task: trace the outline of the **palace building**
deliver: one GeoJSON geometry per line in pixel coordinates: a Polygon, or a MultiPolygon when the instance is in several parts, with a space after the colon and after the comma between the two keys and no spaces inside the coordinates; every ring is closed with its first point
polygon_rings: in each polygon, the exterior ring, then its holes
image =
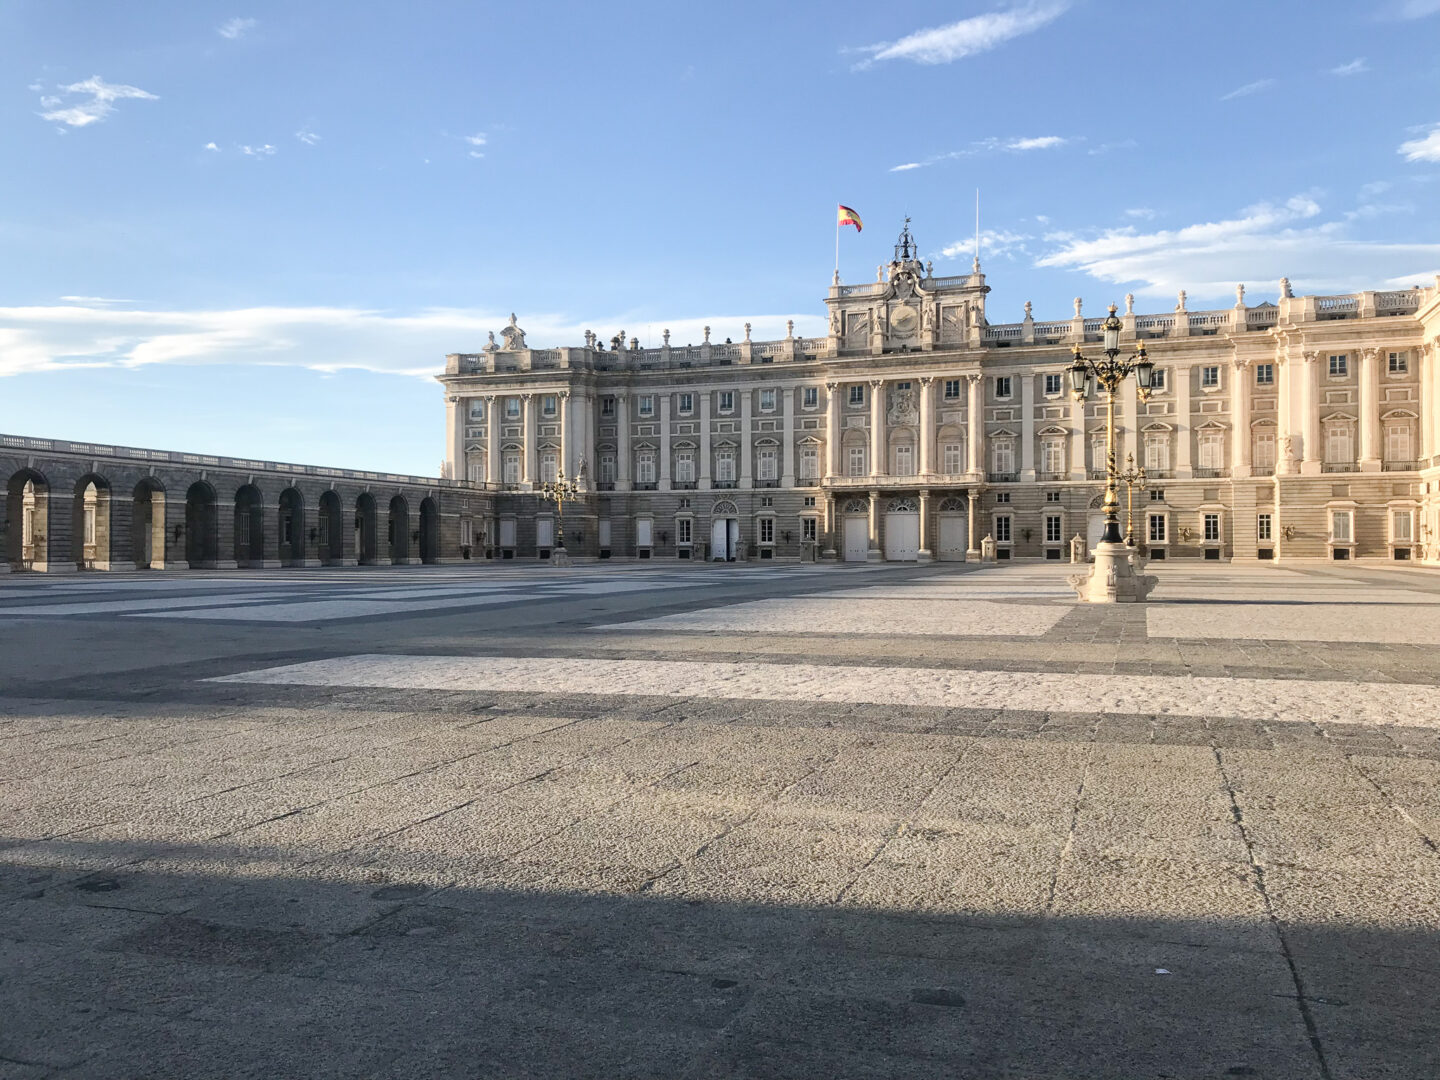
{"type": "MultiPolygon", "coordinates": [[[[1075,345],[1098,357],[1102,317],[1076,300],[1073,317],[1047,321],[991,322],[979,259],[968,275],[938,277],[921,261],[908,225],[874,283],[829,287],[827,336],[755,341],[698,344],[644,349],[621,333],[606,344],[589,332],[578,347],[531,348],[515,319],[480,352],[446,357],[447,477],[492,488],[493,517],[475,524],[475,545],[495,558],[546,558],[556,540],[555,504],[539,497],[538,486],[562,475],[579,481],[580,497],[564,507],[569,554],[604,558],[966,560],[993,548],[997,559],[1068,559],[1071,538],[1098,539],[1105,467],[1105,400],[1073,401],[1066,376],[1075,345]]],[[[1154,558],[1232,560],[1316,558],[1440,561],[1440,284],[1440,278],[1422,287],[1326,296],[1296,296],[1282,279],[1277,302],[1248,305],[1241,285],[1233,307],[1192,312],[1182,291],[1172,312],[1141,314],[1124,298],[1122,349],[1144,342],[1156,366],[1156,387],[1145,401],[1128,379],[1117,407],[1119,462],[1143,466],[1149,483],[1131,490],[1134,534],[1154,558]]]]}

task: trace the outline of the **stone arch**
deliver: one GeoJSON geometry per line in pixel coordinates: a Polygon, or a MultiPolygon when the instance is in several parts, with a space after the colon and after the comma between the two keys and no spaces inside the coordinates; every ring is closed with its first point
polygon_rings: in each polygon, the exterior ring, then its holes
{"type": "Polygon", "coordinates": [[[374,565],[377,561],[377,505],[374,496],[367,491],[357,497],[355,508],[355,548],[358,565],[374,565]]]}
{"type": "Polygon", "coordinates": [[[411,541],[410,514],[408,504],[403,495],[397,494],[390,499],[387,523],[387,537],[391,564],[401,565],[410,562],[410,545],[411,541]]]}
{"type": "Polygon", "coordinates": [[[263,496],[256,485],[248,483],[237,489],[234,499],[234,560],[238,567],[262,567],[265,559],[264,504],[263,496]]]}
{"type": "Polygon", "coordinates": [[[734,517],[738,516],[738,511],[735,503],[730,500],[720,500],[712,505],[712,516],[717,517],[734,517]]]}
{"type": "Polygon", "coordinates": [[[219,562],[219,511],[218,498],[214,488],[207,482],[203,480],[193,483],[187,491],[186,500],[184,533],[186,560],[190,568],[214,568],[219,562]]]}
{"type": "Polygon", "coordinates": [[[421,500],[419,511],[419,557],[422,564],[434,564],[439,562],[439,516],[437,504],[433,497],[427,496],[421,500]]]}
{"type": "Polygon", "coordinates": [[[111,524],[112,510],[111,485],[103,475],[91,472],[83,475],[76,481],[72,506],[71,541],[71,556],[77,569],[109,570],[111,565],[111,524]]]}
{"type": "Polygon", "coordinates": [[[281,492],[278,503],[277,554],[282,566],[303,566],[306,560],[307,546],[304,499],[300,491],[292,485],[281,492]]]}
{"type": "Polygon", "coordinates": [[[965,512],[967,507],[964,499],[953,497],[948,497],[941,500],[938,506],[938,512],[942,513],[965,512]]]}
{"type": "Polygon", "coordinates": [[[868,514],[869,510],[869,506],[867,501],[862,499],[850,499],[845,504],[843,512],[847,514],[868,514]]]}
{"type": "Polygon", "coordinates": [[[918,501],[911,497],[901,497],[889,500],[886,509],[886,513],[918,513],[918,501]]]}
{"type": "Polygon", "coordinates": [[[130,520],[130,558],[137,569],[163,569],[165,565],[166,525],[166,505],[164,485],[155,477],[146,477],[139,481],[133,491],[130,520]]]}
{"type": "Polygon", "coordinates": [[[332,489],[322,493],[319,502],[318,527],[318,555],[325,565],[342,565],[344,560],[344,551],[343,512],[340,498],[337,492],[332,489]]]}
{"type": "Polygon", "coordinates": [[[25,467],[11,475],[7,484],[6,495],[7,504],[6,555],[12,569],[48,570],[50,486],[44,474],[33,468],[25,467]]]}

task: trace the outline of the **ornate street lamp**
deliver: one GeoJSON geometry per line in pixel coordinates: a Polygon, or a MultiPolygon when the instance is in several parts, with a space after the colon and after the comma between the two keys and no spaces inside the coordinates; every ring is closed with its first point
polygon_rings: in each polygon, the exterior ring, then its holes
{"type": "Polygon", "coordinates": [[[584,474],[584,467],[582,462],[579,481],[568,479],[563,472],[558,472],[556,481],[546,481],[541,483],[536,490],[540,498],[555,502],[557,507],[556,545],[551,558],[552,565],[568,566],[570,562],[564,543],[563,516],[565,502],[575,500],[581,496],[584,474]]]}
{"type": "Polygon", "coordinates": [[[1125,543],[1134,548],[1136,544],[1133,533],[1133,492],[1137,488],[1143,492],[1148,488],[1147,478],[1143,465],[1135,469],[1133,454],[1127,454],[1127,470],[1119,475],[1119,480],[1126,484],[1127,492],[1127,501],[1125,543]]]}
{"type": "Polygon", "coordinates": [[[1083,401],[1102,387],[1106,398],[1106,486],[1103,504],[1105,519],[1104,531],[1096,550],[1094,567],[1089,575],[1076,575],[1070,579],[1081,600],[1091,602],[1132,602],[1145,600],[1157,579],[1134,574],[1120,530],[1118,508],[1118,488],[1121,477],[1116,464],[1115,405],[1119,387],[1133,372],[1142,395],[1147,394],[1152,386],[1154,367],[1141,341],[1130,356],[1121,358],[1120,338],[1123,326],[1113,303],[1101,327],[1104,359],[1093,360],[1084,356],[1080,345],[1075,345],[1069,373],[1071,391],[1075,401],[1083,401]]]}

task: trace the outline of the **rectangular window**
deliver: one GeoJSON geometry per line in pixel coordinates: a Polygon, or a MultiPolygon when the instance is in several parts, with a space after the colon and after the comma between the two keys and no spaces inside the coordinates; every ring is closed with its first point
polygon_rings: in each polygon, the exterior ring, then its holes
{"type": "Polygon", "coordinates": [[[997,398],[1009,398],[1011,395],[1011,377],[1007,376],[995,378],[995,394],[997,398]]]}
{"type": "Polygon", "coordinates": [[[1397,543],[1409,543],[1412,539],[1412,511],[1407,510],[1397,510],[1392,512],[1392,540],[1397,543]]]}
{"type": "Polygon", "coordinates": [[[995,504],[1009,504],[1011,501],[1011,497],[1009,492],[997,492],[995,496],[995,504]]]}
{"type": "Polygon", "coordinates": [[[1201,368],[1201,382],[1202,388],[1217,388],[1220,383],[1220,368],[1216,365],[1208,365],[1201,368]]]}
{"type": "Polygon", "coordinates": [[[675,473],[674,478],[677,483],[690,483],[695,481],[695,463],[693,451],[684,450],[675,452],[675,473]]]}
{"type": "Polygon", "coordinates": [[[1274,469],[1276,462],[1276,433],[1269,431],[1257,431],[1254,435],[1253,462],[1255,467],[1261,469],[1274,469]]]}
{"type": "Polygon", "coordinates": [[[946,379],[944,383],[943,395],[945,400],[953,401],[958,400],[961,396],[961,380],[957,379],[946,379]]]}
{"type": "Polygon", "coordinates": [[[1062,538],[1062,519],[1060,515],[1045,515],[1045,542],[1051,544],[1060,543],[1062,538]]]}
{"type": "Polygon", "coordinates": [[[1410,428],[1408,424],[1393,424],[1386,427],[1386,460],[1392,462],[1411,462],[1411,449],[1410,428]]]}
{"type": "Polygon", "coordinates": [[[1408,355],[1404,352],[1392,352],[1388,352],[1388,373],[1393,374],[1405,374],[1408,370],[1408,355]]]}
{"type": "Polygon", "coordinates": [[[1198,445],[1199,455],[1198,467],[1202,469],[1217,470],[1223,468],[1223,435],[1218,432],[1202,432],[1199,437],[1198,445]]]}
{"type": "Polygon", "coordinates": [[[655,452],[646,450],[636,454],[636,482],[643,484],[656,484],[656,463],[655,452]]]}
{"type": "Polygon", "coordinates": [[[678,411],[680,415],[691,415],[694,410],[694,394],[686,392],[678,394],[678,411]]]}
{"type": "Polygon", "coordinates": [[[1011,526],[1012,518],[1008,515],[998,515],[995,519],[995,539],[997,543],[1009,543],[1011,540],[1011,526]]]}
{"type": "Polygon", "coordinates": [[[735,468],[736,464],[735,454],[734,450],[722,450],[716,452],[716,482],[723,482],[734,483],[736,472],[735,468]]]}
{"type": "Polygon", "coordinates": [[[1352,445],[1351,429],[1349,423],[1334,423],[1327,425],[1325,462],[1329,464],[1350,464],[1354,459],[1352,445]]]}
{"type": "Polygon", "coordinates": [[[1328,373],[1330,377],[1335,378],[1345,377],[1348,373],[1348,361],[1347,356],[1343,354],[1337,355],[1330,355],[1328,359],[1328,373]]]}
{"type": "Polygon", "coordinates": [[[1352,521],[1351,512],[1347,510],[1337,510],[1332,512],[1332,522],[1331,537],[1333,542],[1347,544],[1351,542],[1352,536],[1352,521]]]}
{"type": "Polygon", "coordinates": [[[759,396],[759,407],[761,412],[773,412],[776,407],[776,393],[774,389],[761,389],[759,396]]]}
{"type": "Polygon", "coordinates": [[[1153,435],[1146,438],[1144,451],[1145,459],[1145,467],[1149,472],[1156,473],[1169,471],[1169,437],[1153,435]]]}
{"type": "Polygon", "coordinates": [[[848,394],[848,401],[851,406],[862,406],[865,400],[864,395],[864,389],[863,385],[855,384],[849,387],[848,394]]]}
{"type": "Polygon", "coordinates": [[[913,448],[908,445],[899,445],[894,448],[894,476],[915,476],[914,467],[913,448]]]}
{"type": "MultiPolygon", "coordinates": [[[[460,541],[461,545],[466,547],[473,546],[473,521],[467,518],[460,521],[460,541]]],[[[322,517],[322,527],[325,523],[325,519],[322,517]]]]}
{"type": "Polygon", "coordinates": [[[757,479],[764,481],[772,481],[778,479],[778,451],[772,447],[763,447],[758,450],[757,457],[757,479]]]}
{"type": "Polygon", "coordinates": [[[912,385],[910,381],[900,381],[895,384],[895,390],[908,390],[912,389],[912,385]]]}
{"type": "Polygon", "coordinates": [[[638,414],[642,417],[650,417],[654,415],[655,404],[654,395],[640,395],[638,399],[638,414]]]}
{"type": "Polygon", "coordinates": [[[684,546],[689,546],[692,542],[692,531],[693,523],[692,518],[676,518],[676,539],[677,545],[684,546]]]}
{"type": "Polygon", "coordinates": [[[962,443],[947,443],[942,445],[942,471],[948,475],[957,475],[964,472],[964,448],[962,443]]]}
{"type": "Polygon", "coordinates": [[[505,415],[507,419],[519,419],[521,414],[521,403],[519,398],[513,397],[505,398],[505,415]]]}
{"type": "Polygon", "coordinates": [[[484,421],[486,414],[486,407],[484,399],[470,399],[469,404],[469,418],[473,421],[484,421]]]}
{"type": "Polygon", "coordinates": [[[1149,543],[1154,544],[1162,544],[1166,542],[1166,516],[1161,514],[1150,514],[1149,519],[1149,543]]]}
{"type": "Polygon", "coordinates": [[[1150,491],[1150,501],[1155,502],[1165,502],[1165,489],[1161,488],[1152,488],[1150,491]]]}
{"type": "Polygon", "coordinates": [[[557,454],[553,451],[546,451],[541,454],[540,462],[541,482],[556,482],[558,466],[557,459],[557,454]]]}
{"type": "Polygon", "coordinates": [[[515,451],[506,451],[503,456],[503,481],[507,484],[518,484],[520,480],[520,454],[515,451]]]}
{"type": "Polygon", "coordinates": [[[1152,390],[1157,392],[1166,390],[1166,369],[1156,368],[1152,375],[1152,390]]]}
{"type": "Polygon", "coordinates": [[[1057,503],[1061,502],[1061,493],[1057,491],[1046,492],[1046,503],[1057,503]]]}
{"type": "Polygon", "coordinates": [[[1059,439],[1047,439],[1042,446],[1042,470],[1049,474],[1061,474],[1064,470],[1064,442],[1059,439]]]}
{"type": "Polygon", "coordinates": [[[1203,517],[1203,533],[1205,542],[1220,541],[1220,515],[1216,513],[1205,513],[1203,517]]]}
{"type": "Polygon", "coordinates": [[[542,404],[542,415],[546,417],[554,417],[557,413],[557,399],[555,395],[543,395],[541,400],[542,404]]]}
{"type": "Polygon", "coordinates": [[[1048,373],[1044,375],[1044,392],[1047,396],[1060,394],[1062,390],[1062,376],[1059,374],[1052,374],[1048,373]]]}
{"type": "Polygon", "coordinates": [[[813,542],[817,540],[818,532],[817,519],[813,517],[805,517],[801,519],[801,540],[813,542]]]}
{"type": "Polygon", "coordinates": [[[1271,541],[1273,538],[1272,523],[1273,519],[1271,513],[1261,513],[1257,515],[1257,539],[1261,541],[1271,541]]]}
{"type": "Polygon", "coordinates": [[[734,391],[720,391],[718,397],[718,411],[722,413],[730,413],[734,411],[734,391]]]}
{"type": "Polygon", "coordinates": [[[1271,363],[1260,363],[1255,365],[1255,381],[1257,385],[1273,385],[1274,381],[1274,365],[1271,363]]]}
{"type": "Polygon", "coordinates": [[[812,444],[808,444],[800,447],[799,460],[799,477],[803,480],[813,480],[818,479],[818,447],[812,444]]]}
{"type": "Polygon", "coordinates": [[[993,449],[993,455],[994,471],[999,474],[1010,474],[1013,470],[1014,457],[1013,444],[1010,439],[1002,439],[995,442],[993,449]]]}
{"type": "Polygon", "coordinates": [[[758,521],[759,543],[766,544],[774,544],[774,519],[770,517],[760,517],[758,521]]]}
{"type": "Polygon", "coordinates": [[[818,407],[818,387],[806,387],[802,389],[802,404],[805,409],[813,409],[818,407]]]}
{"type": "Polygon", "coordinates": [[[866,447],[850,447],[848,451],[848,475],[854,477],[861,477],[867,475],[866,460],[866,447]]]}
{"type": "Polygon", "coordinates": [[[612,453],[602,453],[599,458],[599,482],[606,484],[614,484],[616,477],[616,456],[612,453]]]}
{"type": "Polygon", "coordinates": [[[614,417],[616,412],[616,398],[611,395],[606,395],[601,398],[601,416],[608,418],[614,417]]]}
{"type": "Polygon", "coordinates": [[[816,506],[816,496],[806,496],[803,500],[803,506],[812,508],[816,506]]]}

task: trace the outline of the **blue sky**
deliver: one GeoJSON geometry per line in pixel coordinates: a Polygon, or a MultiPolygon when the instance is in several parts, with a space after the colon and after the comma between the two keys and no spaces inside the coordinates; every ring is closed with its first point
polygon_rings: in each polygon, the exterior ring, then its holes
{"type": "Polygon", "coordinates": [[[1281,274],[1316,293],[1415,283],[1440,270],[1440,0],[1170,4],[1092,0],[872,3],[243,3],[10,0],[0,6],[0,253],[0,431],[434,474],[443,453],[443,404],[433,373],[447,351],[477,351],[514,309],[534,345],[577,344],[585,329],[679,342],[739,335],[747,318],[759,337],[820,330],[832,266],[836,201],[857,208],[867,228],[842,236],[841,276],[870,281],[906,214],[937,273],[968,270],[976,188],[983,190],[982,248],[993,322],[1017,321],[1028,298],[1038,317],[1068,317],[1075,295],[1094,313],[1133,290],[1140,310],[1169,310],[1183,287],[1193,309],[1231,304],[1239,281],[1253,303],[1273,297],[1281,274]]]}

